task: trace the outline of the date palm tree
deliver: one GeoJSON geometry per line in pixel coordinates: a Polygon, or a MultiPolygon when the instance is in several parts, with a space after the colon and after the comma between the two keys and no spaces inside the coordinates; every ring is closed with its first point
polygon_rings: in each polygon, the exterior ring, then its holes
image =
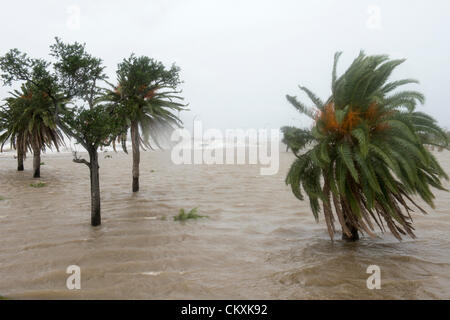
{"type": "Polygon", "coordinates": [[[17,150],[18,158],[18,171],[23,170],[23,160],[27,150],[33,152],[33,178],[40,178],[41,151],[44,151],[46,147],[51,148],[54,146],[59,152],[59,147],[65,142],[62,135],[56,124],[56,118],[53,105],[48,96],[44,93],[36,88],[31,83],[22,85],[21,90],[15,90],[10,97],[6,99],[6,104],[1,112],[3,121],[3,132],[0,136],[1,149],[9,139],[11,146],[17,150]]]}
{"type": "MultiPolygon", "coordinates": [[[[170,68],[166,68],[162,63],[145,56],[137,57],[131,54],[130,58],[126,59],[118,66],[117,75],[118,84],[107,91],[101,100],[109,103],[110,107],[116,114],[120,114],[126,121],[131,133],[132,154],[133,158],[132,175],[132,192],[139,192],[139,177],[140,149],[153,148],[150,139],[154,142],[156,146],[160,147],[159,141],[162,135],[176,127],[181,126],[182,122],[175,113],[185,109],[185,105],[180,102],[184,99],[179,96],[178,86],[181,82],[179,78],[179,68],[174,65],[170,68]]],[[[127,152],[126,143],[126,134],[122,134],[118,138],[125,152],[127,152]]]]}
{"type": "Polygon", "coordinates": [[[287,95],[287,99],[297,110],[313,119],[312,129],[297,129],[295,133],[290,132],[286,142],[299,150],[286,178],[286,183],[291,186],[293,194],[300,200],[304,199],[302,190],[307,194],[312,211],[317,221],[322,210],[330,238],[334,238],[336,217],[341,226],[343,240],[358,240],[358,231],[374,237],[376,224],[383,232],[388,228],[399,241],[405,234],[414,237],[411,213],[415,207],[425,214],[425,210],[416,203],[415,196],[419,196],[432,208],[434,196],[430,187],[444,190],[441,180],[448,177],[426,145],[448,146],[448,137],[431,116],[416,110],[417,103],[424,104],[424,96],[419,92],[411,90],[398,90],[402,85],[419,83],[412,79],[388,81],[392,71],[405,60],[390,60],[386,55],[367,56],[362,52],[339,78],[336,74],[336,66],[341,53],[336,53],[332,73],[331,96],[324,102],[308,89],[300,86],[301,90],[308,95],[314,106],[310,107],[298,101],[296,97],[287,95]]]}

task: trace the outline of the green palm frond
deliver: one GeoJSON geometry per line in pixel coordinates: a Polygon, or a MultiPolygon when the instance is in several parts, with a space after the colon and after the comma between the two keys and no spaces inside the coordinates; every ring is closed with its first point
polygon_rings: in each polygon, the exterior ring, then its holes
{"type": "Polygon", "coordinates": [[[286,145],[296,154],[297,154],[299,150],[303,149],[309,144],[315,140],[315,139],[309,130],[300,129],[295,127],[286,126],[281,128],[281,132],[283,133],[283,137],[282,142],[286,145]]]}
{"type": "Polygon", "coordinates": [[[322,110],[324,105],[324,102],[317,96],[311,91],[307,88],[303,86],[299,86],[300,90],[304,91],[308,96],[312,102],[313,102],[317,109],[322,110]]]}
{"type": "Polygon", "coordinates": [[[337,66],[339,59],[342,54],[342,52],[336,52],[334,56],[334,59],[332,71],[332,81],[331,85],[332,91],[332,96],[336,95],[335,94],[336,85],[337,75],[337,66]]]}
{"type": "MultiPolygon", "coordinates": [[[[1,149],[3,149],[5,142],[10,141],[12,149],[20,149],[23,151],[30,150],[34,147],[43,150],[54,147],[59,151],[59,147],[64,145],[64,140],[63,135],[57,124],[57,114],[54,105],[48,96],[44,93],[28,83],[23,85],[20,90],[16,90],[12,92],[10,97],[6,99],[6,104],[2,109],[0,114],[3,132],[0,136],[1,149]]],[[[65,105],[61,105],[63,110],[65,105]]]]}
{"type": "Polygon", "coordinates": [[[316,114],[316,110],[313,108],[305,106],[303,103],[299,102],[295,96],[286,95],[286,99],[301,113],[306,115],[307,116],[312,119],[314,119],[316,114]]]}

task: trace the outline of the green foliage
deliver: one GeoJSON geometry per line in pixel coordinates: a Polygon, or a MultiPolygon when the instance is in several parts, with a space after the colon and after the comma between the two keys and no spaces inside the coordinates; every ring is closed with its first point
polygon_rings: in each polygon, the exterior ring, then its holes
{"type": "Polygon", "coordinates": [[[174,126],[181,126],[181,121],[174,113],[185,109],[176,87],[180,84],[179,73],[180,69],[174,65],[167,69],[161,62],[145,57],[137,57],[132,55],[119,64],[117,72],[118,86],[112,90],[103,90],[98,84],[106,79],[101,59],[94,57],[87,52],[84,44],[77,43],[67,44],[56,38],[50,49],[51,62],[41,59],[35,59],[16,49],[12,49],[0,58],[0,77],[5,85],[10,85],[14,82],[25,83],[21,90],[32,91],[33,102],[26,101],[21,97],[30,95],[16,92],[7,105],[0,110],[0,142],[2,146],[9,139],[14,147],[26,149],[31,145],[25,142],[35,136],[39,137],[38,142],[40,148],[53,145],[57,148],[62,140],[60,130],[68,136],[74,138],[85,147],[93,147],[106,144],[112,134],[125,146],[126,132],[132,121],[138,121],[142,132],[141,146],[150,147],[150,136],[157,145],[160,132],[165,133],[174,126]],[[103,109],[93,112],[83,112],[85,108],[94,109],[102,102],[107,102],[108,110],[103,109]],[[37,111],[40,115],[40,123],[29,124],[37,111]],[[69,110],[63,106],[69,103],[77,105],[69,110]],[[116,130],[119,121],[124,130],[116,130]],[[30,132],[30,137],[24,137],[24,132],[30,132]],[[25,103],[34,107],[26,110],[25,103]],[[35,99],[42,99],[41,104],[35,99]],[[24,130],[29,125],[28,131],[24,130]],[[27,113],[23,115],[25,109],[27,113]]]}
{"type": "Polygon", "coordinates": [[[310,131],[293,127],[285,126],[280,129],[283,134],[282,144],[283,143],[285,144],[296,154],[314,140],[314,138],[310,131]]]}
{"type": "Polygon", "coordinates": [[[30,187],[37,188],[41,188],[47,186],[47,184],[43,182],[38,182],[36,183],[32,183],[31,182],[30,187]]]}
{"type": "MultiPolygon", "coordinates": [[[[174,65],[169,68],[167,68],[160,62],[145,56],[137,57],[133,55],[119,64],[117,72],[117,85],[106,91],[104,95],[100,100],[108,103],[111,110],[119,115],[126,120],[126,129],[129,128],[132,122],[138,122],[141,133],[140,143],[142,148],[151,148],[150,139],[159,147],[159,142],[161,137],[172,131],[174,127],[178,127],[182,125],[181,121],[175,113],[185,110],[185,105],[181,103],[183,99],[177,89],[181,82],[179,78],[180,69],[174,65]]],[[[127,153],[126,142],[126,134],[121,134],[116,139],[122,143],[123,148],[127,153]]]]}
{"type": "Polygon", "coordinates": [[[315,115],[315,112],[313,108],[305,106],[305,105],[297,100],[297,97],[288,95],[286,95],[287,100],[300,112],[306,115],[312,119],[314,119],[315,115]]]}
{"type": "Polygon", "coordinates": [[[171,68],[167,68],[160,62],[146,56],[136,57],[133,53],[128,59],[124,59],[118,66],[117,75],[118,82],[121,87],[121,95],[128,99],[136,99],[138,102],[145,97],[147,91],[155,88],[162,89],[160,88],[176,89],[181,82],[179,78],[179,74],[180,68],[173,64],[171,68]]]}
{"type": "Polygon", "coordinates": [[[92,56],[86,52],[85,45],[77,43],[69,44],[63,43],[59,38],[55,38],[55,43],[50,46],[50,54],[53,58],[53,63],[40,59],[31,58],[17,49],[12,49],[0,58],[0,69],[2,72],[0,76],[5,85],[10,85],[14,82],[20,81],[33,83],[38,89],[47,94],[56,106],[63,100],[67,101],[76,98],[84,99],[92,92],[97,92],[97,82],[106,78],[101,60],[92,56]]]}
{"type": "Polygon", "coordinates": [[[174,220],[177,221],[185,221],[191,219],[195,219],[204,218],[208,216],[197,215],[197,208],[195,208],[186,213],[184,209],[180,209],[179,214],[175,216],[174,215],[174,220]]]}
{"type": "Polygon", "coordinates": [[[57,80],[57,86],[60,92],[61,90],[67,98],[78,98],[86,100],[91,108],[94,105],[93,100],[100,90],[97,86],[98,82],[107,78],[104,72],[104,67],[101,59],[93,56],[86,51],[85,44],[81,44],[77,42],[71,44],[63,43],[59,38],[55,38],[55,43],[50,46],[50,55],[57,61],[53,64],[54,70],[54,75],[57,80]]]}
{"type": "Polygon", "coordinates": [[[366,56],[362,51],[340,78],[336,74],[336,66],[340,53],[336,54],[332,74],[332,92],[325,104],[310,91],[301,87],[312,100],[314,107],[309,107],[289,97],[288,99],[296,109],[310,117],[315,114],[315,123],[311,130],[288,127],[282,128],[285,143],[292,148],[297,156],[288,173],[286,180],[296,197],[303,201],[302,189],[308,195],[314,216],[317,220],[322,209],[329,233],[333,239],[336,217],[342,227],[343,232],[349,236],[352,229],[374,236],[374,224],[384,231],[388,228],[398,239],[407,234],[414,238],[411,214],[413,206],[424,212],[414,201],[413,196],[419,196],[432,207],[434,196],[430,187],[445,190],[440,180],[449,178],[426,146],[448,147],[448,136],[429,115],[415,110],[416,106],[425,102],[424,96],[419,92],[410,90],[398,91],[399,86],[417,83],[413,78],[389,82],[390,73],[405,60],[389,60],[387,56],[366,56]],[[307,147],[308,151],[298,154],[307,147]]]}
{"type": "Polygon", "coordinates": [[[100,112],[86,113],[81,112],[86,106],[93,110],[95,101],[101,90],[98,86],[99,82],[105,80],[104,67],[101,60],[87,53],[84,44],[75,43],[67,44],[56,38],[55,43],[50,46],[50,55],[53,59],[53,63],[40,59],[34,59],[16,49],[12,49],[0,58],[0,76],[5,85],[10,85],[14,82],[24,82],[21,93],[16,91],[15,95],[8,101],[8,108],[4,108],[0,112],[2,134],[0,143],[4,144],[9,138],[14,147],[27,149],[32,142],[41,148],[52,145],[58,147],[62,140],[60,130],[69,137],[73,137],[84,146],[93,146],[102,144],[108,125],[102,125],[98,128],[93,128],[92,123],[100,124],[101,119],[107,119],[100,112]],[[76,104],[80,102],[86,104],[69,110],[64,106],[69,103],[76,104]],[[82,118],[76,120],[77,115],[82,118]],[[30,99],[23,97],[33,97],[30,99]]]}
{"type": "Polygon", "coordinates": [[[0,201],[7,199],[6,198],[0,195],[0,201]]]}
{"type": "Polygon", "coordinates": [[[20,52],[18,49],[12,49],[0,58],[0,68],[2,72],[0,76],[5,85],[10,85],[16,81],[26,81],[24,82],[32,81],[42,89],[56,86],[57,79],[49,72],[48,68],[50,64],[44,60],[31,58],[25,53],[20,52]]]}
{"type": "Polygon", "coordinates": [[[3,131],[0,135],[1,150],[3,150],[4,144],[9,140],[12,148],[20,150],[24,153],[28,150],[37,149],[43,150],[54,147],[58,150],[64,142],[62,134],[57,125],[56,115],[56,111],[52,102],[48,95],[37,88],[34,84],[28,82],[22,86],[20,91],[16,89],[10,97],[6,99],[6,103],[0,111],[0,117],[3,123],[3,131]]]}
{"type": "Polygon", "coordinates": [[[88,150],[96,150],[101,146],[106,146],[110,144],[112,139],[118,134],[123,131],[123,120],[115,115],[110,113],[105,106],[100,105],[90,109],[75,107],[63,113],[62,118],[64,125],[72,134],[77,140],[81,144],[88,150]]]}

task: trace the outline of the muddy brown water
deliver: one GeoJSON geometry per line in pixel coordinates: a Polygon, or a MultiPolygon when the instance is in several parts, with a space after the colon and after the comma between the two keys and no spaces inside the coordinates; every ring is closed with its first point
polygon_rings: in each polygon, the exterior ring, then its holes
{"type": "MultiPolygon", "coordinates": [[[[30,187],[36,180],[31,178],[32,158],[26,159],[24,172],[15,172],[16,162],[11,155],[0,155],[0,196],[6,199],[0,201],[0,295],[13,298],[74,299],[379,299],[450,299],[450,192],[436,192],[436,209],[429,209],[429,215],[414,214],[417,238],[400,242],[387,233],[377,239],[364,238],[357,243],[330,242],[323,222],[316,224],[307,203],[298,201],[284,183],[284,177],[293,158],[292,154],[281,152],[279,174],[271,176],[261,176],[257,165],[174,165],[170,160],[170,151],[141,153],[141,191],[137,194],[131,194],[131,156],[121,153],[109,153],[113,158],[101,156],[100,169],[103,225],[95,228],[90,226],[90,200],[88,167],[72,163],[70,154],[48,154],[42,156],[41,181],[48,185],[39,189],[30,187]],[[67,290],[66,285],[66,267],[77,264],[81,269],[81,290],[67,290]],[[208,218],[182,223],[172,220],[180,208],[190,209],[195,207],[208,218]],[[381,268],[381,290],[370,290],[366,288],[367,267],[374,264],[381,268]]],[[[436,153],[444,168],[450,168],[450,151],[436,153]]]]}

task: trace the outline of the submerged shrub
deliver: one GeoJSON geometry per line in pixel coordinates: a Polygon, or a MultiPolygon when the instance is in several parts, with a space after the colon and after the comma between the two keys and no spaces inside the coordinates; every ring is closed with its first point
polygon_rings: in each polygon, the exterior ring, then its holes
{"type": "Polygon", "coordinates": [[[174,220],[177,221],[185,221],[189,219],[193,219],[204,218],[208,216],[197,215],[197,208],[193,208],[195,209],[191,209],[187,214],[184,209],[180,209],[179,214],[175,216],[174,215],[174,220]]]}
{"type": "Polygon", "coordinates": [[[37,188],[41,188],[46,186],[47,184],[43,182],[39,182],[37,183],[32,183],[31,182],[30,187],[37,188]]]}

